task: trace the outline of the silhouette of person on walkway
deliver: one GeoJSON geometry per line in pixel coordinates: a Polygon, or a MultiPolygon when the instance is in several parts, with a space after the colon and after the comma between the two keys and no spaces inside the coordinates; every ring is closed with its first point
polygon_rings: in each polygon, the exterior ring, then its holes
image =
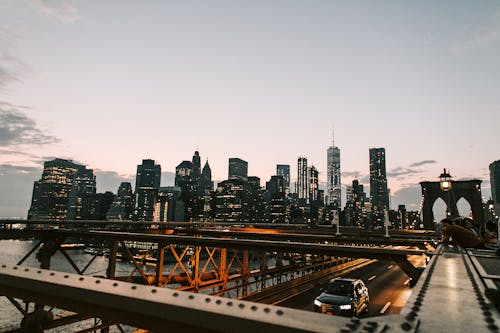
{"type": "Polygon", "coordinates": [[[477,234],[471,230],[465,227],[455,224],[453,220],[449,218],[444,218],[441,222],[442,240],[444,244],[454,243],[462,247],[467,248],[480,248],[485,249],[487,244],[489,240],[488,236],[482,237],[477,234]]]}

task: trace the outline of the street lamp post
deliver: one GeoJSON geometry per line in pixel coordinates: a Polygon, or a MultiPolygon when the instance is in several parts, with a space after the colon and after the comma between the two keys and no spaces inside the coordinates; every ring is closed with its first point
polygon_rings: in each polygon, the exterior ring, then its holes
{"type": "Polygon", "coordinates": [[[439,177],[440,179],[440,187],[442,191],[446,192],[446,206],[447,204],[446,213],[446,217],[450,217],[452,213],[450,207],[450,192],[452,184],[451,181],[451,176],[446,169],[444,167],[443,172],[439,177]]]}
{"type": "Polygon", "coordinates": [[[339,215],[337,210],[334,210],[333,213],[334,214],[333,217],[334,224],[336,224],[336,234],[338,237],[341,233],[340,232],[340,225],[339,227],[340,222],[339,215]]]}
{"type": "Polygon", "coordinates": [[[387,209],[384,209],[384,221],[385,233],[384,237],[390,237],[389,232],[389,226],[391,225],[389,217],[389,214],[387,209]]]}

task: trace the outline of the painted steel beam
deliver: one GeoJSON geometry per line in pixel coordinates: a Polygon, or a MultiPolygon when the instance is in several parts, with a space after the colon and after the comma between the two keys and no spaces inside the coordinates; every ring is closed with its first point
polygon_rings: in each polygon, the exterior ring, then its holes
{"type": "Polygon", "coordinates": [[[187,235],[198,235],[224,237],[231,237],[241,239],[250,239],[273,240],[279,241],[290,240],[304,242],[324,242],[347,243],[358,243],[380,245],[391,245],[414,246],[423,246],[425,242],[432,243],[436,241],[430,238],[426,239],[414,239],[393,237],[388,238],[383,235],[368,235],[364,236],[358,235],[344,236],[295,233],[284,232],[276,233],[269,233],[254,231],[227,231],[200,229],[190,229],[185,231],[187,235]]]}
{"type": "MultiPolygon", "coordinates": [[[[248,228],[278,230],[286,230],[290,232],[294,232],[306,234],[335,234],[336,230],[330,225],[288,224],[260,223],[241,223],[219,222],[174,222],[128,221],[86,220],[63,220],[59,221],[47,220],[22,220],[0,219],[0,228],[5,225],[5,229],[9,229],[13,225],[23,225],[27,226],[34,225],[41,227],[50,228],[54,226],[65,227],[87,227],[107,229],[115,229],[120,230],[120,227],[127,228],[133,227],[138,230],[155,229],[192,229],[211,228],[216,229],[227,228],[234,229],[248,228]]],[[[439,233],[433,230],[400,230],[396,229],[391,231],[391,235],[399,238],[428,239],[439,237],[439,233]]],[[[340,230],[343,236],[363,236],[376,237],[385,235],[383,230],[366,230],[359,228],[342,226],[340,230]]]]}
{"type": "Polygon", "coordinates": [[[372,318],[362,320],[331,316],[305,311],[269,305],[173,290],[166,288],[159,288],[59,272],[47,270],[0,264],[0,294],[78,312],[90,314],[97,317],[154,331],[205,332],[209,333],[232,332],[254,333],[258,331],[265,332],[330,332],[334,331],[347,332],[403,332],[414,331],[418,325],[418,320],[409,328],[402,325],[405,319],[400,316],[391,316],[372,318]]]}
{"type": "Polygon", "coordinates": [[[29,237],[42,238],[60,237],[58,236],[100,239],[118,241],[122,240],[174,244],[200,246],[240,249],[268,252],[273,251],[279,251],[296,253],[317,254],[337,256],[343,256],[353,258],[360,258],[390,260],[398,258],[404,258],[409,255],[421,255],[423,254],[432,255],[432,252],[412,249],[396,249],[362,246],[351,246],[280,241],[272,241],[248,239],[233,239],[206,237],[181,236],[177,235],[164,235],[141,233],[107,231],[81,230],[68,230],[58,229],[56,230],[18,230],[15,235],[18,238],[29,237]]]}

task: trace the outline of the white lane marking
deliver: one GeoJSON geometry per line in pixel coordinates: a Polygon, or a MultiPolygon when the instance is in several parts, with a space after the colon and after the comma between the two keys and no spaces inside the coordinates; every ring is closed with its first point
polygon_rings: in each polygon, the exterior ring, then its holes
{"type": "Polygon", "coordinates": [[[384,314],[386,310],[390,307],[391,303],[392,302],[387,302],[383,308],[381,309],[380,314],[384,314]]]}
{"type": "Polygon", "coordinates": [[[389,269],[389,270],[393,268],[393,265],[391,265],[386,268],[389,269]]]}
{"type": "Polygon", "coordinates": [[[372,276],[367,280],[370,281],[376,278],[376,276],[374,275],[372,276]]]}
{"type": "Polygon", "coordinates": [[[410,281],[410,279],[407,279],[404,283],[404,285],[408,285],[410,281]]]}

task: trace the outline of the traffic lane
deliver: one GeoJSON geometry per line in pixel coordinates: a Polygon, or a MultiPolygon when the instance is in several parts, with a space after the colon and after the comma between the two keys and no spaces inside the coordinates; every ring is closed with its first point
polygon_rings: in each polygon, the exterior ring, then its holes
{"type": "MultiPolygon", "coordinates": [[[[378,261],[345,275],[346,278],[359,278],[364,281],[368,288],[370,297],[370,305],[367,313],[360,316],[364,317],[379,316],[381,311],[384,310],[383,314],[390,314],[399,313],[411,293],[411,289],[405,283],[408,279],[407,277],[396,264],[389,262],[378,261]],[[387,306],[388,302],[392,303],[387,306]]],[[[314,311],[313,302],[316,297],[321,293],[321,289],[326,287],[326,285],[314,286],[311,290],[291,298],[278,305],[288,307],[310,311],[314,311]]]]}
{"type": "MultiPolygon", "coordinates": [[[[293,308],[314,311],[313,303],[314,299],[320,294],[322,288],[326,288],[326,284],[323,285],[316,285],[310,290],[306,292],[291,298],[279,304],[281,306],[291,307],[293,308]]],[[[369,290],[370,298],[371,303],[373,298],[370,288],[370,283],[372,282],[367,280],[374,275],[380,275],[384,269],[386,269],[389,264],[379,261],[375,262],[370,264],[362,267],[343,276],[345,277],[352,278],[361,278],[366,284],[369,290]]]]}
{"type": "Polygon", "coordinates": [[[366,316],[377,316],[387,314],[395,314],[399,313],[406,302],[411,293],[411,289],[409,286],[409,280],[406,274],[395,264],[385,262],[382,266],[378,267],[376,276],[374,273],[375,278],[367,282],[370,298],[370,303],[368,312],[366,316]]]}

